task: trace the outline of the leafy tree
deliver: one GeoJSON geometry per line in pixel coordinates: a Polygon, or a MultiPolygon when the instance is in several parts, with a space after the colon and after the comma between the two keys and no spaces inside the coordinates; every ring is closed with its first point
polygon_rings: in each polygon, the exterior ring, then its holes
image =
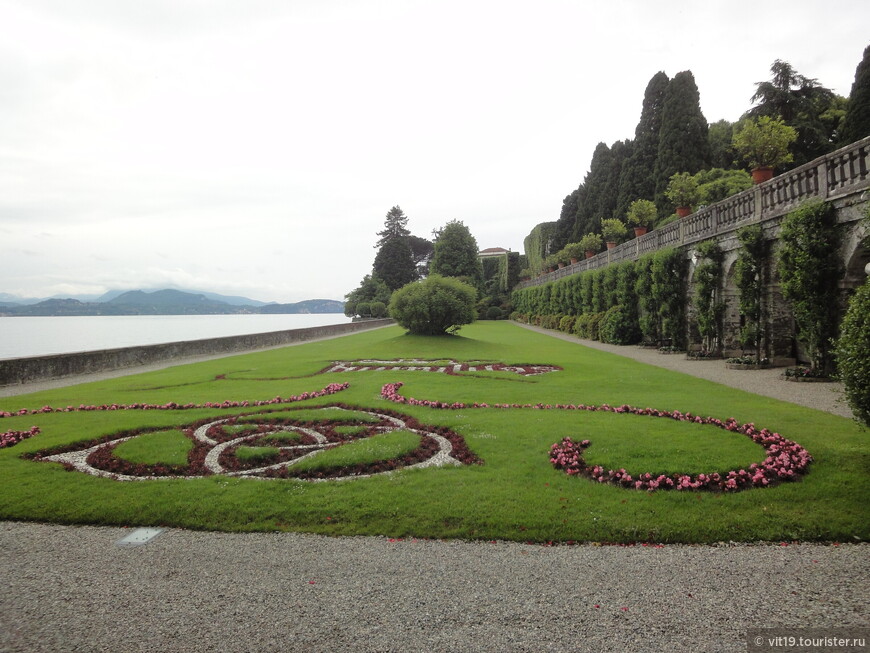
{"type": "Polygon", "coordinates": [[[435,335],[454,334],[464,325],[474,321],[475,313],[476,289],[456,279],[444,277],[433,273],[426,279],[409,284],[401,288],[394,293],[389,306],[389,314],[403,327],[413,334],[422,335],[435,335]]]}
{"type": "Polygon", "coordinates": [[[415,235],[408,235],[406,240],[411,250],[413,260],[417,270],[418,276],[425,276],[428,272],[429,262],[434,251],[434,245],[432,241],[415,235]]]}
{"type": "Polygon", "coordinates": [[[661,215],[669,214],[671,207],[665,195],[671,177],[675,174],[681,172],[695,173],[709,166],[710,157],[707,122],[700,109],[700,99],[698,89],[691,71],[681,71],[669,83],[663,106],[661,127],[657,157],[655,163],[655,201],[661,215]]]}
{"type": "Polygon", "coordinates": [[[673,347],[683,347],[685,343],[686,328],[685,319],[685,287],[687,262],[682,252],[674,248],[659,250],[653,254],[650,268],[651,282],[651,291],[658,309],[661,336],[665,341],[669,340],[673,347]]]}
{"type": "Polygon", "coordinates": [[[620,170],[616,208],[617,217],[625,214],[630,203],[637,199],[653,200],[655,196],[655,180],[652,174],[658,153],[660,133],[665,96],[669,85],[669,78],[665,73],[660,71],[651,78],[645,90],[641,115],[635,130],[635,137],[630,148],[630,155],[620,170]]]}
{"type": "Polygon", "coordinates": [[[386,217],[383,230],[376,233],[380,238],[374,247],[379,249],[389,240],[397,238],[405,238],[411,235],[407,227],[408,218],[398,205],[391,208],[386,215],[386,217]]]}
{"type": "Polygon", "coordinates": [[[703,170],[694,175],[694,179],[697,180],[699,200],[701,204],[708,205],[720,201],[751,187],[752,183],[751,176],[744,170],[725,170],[721,168],[713,168],[708,170],[703,170]]]}
{"type": "Polygon", "coordinates": [[[732,142],[734,124],[723,119],[709,125],[708,130],[708,140],[710,151],[710,163],[713,168],[729,169],[737,167],[737,154],[733,147],[732,142]]]}
{"type": "Polygon", "coordinates": [[[751,168],[767,167],[774,168],[779,167],[793,160],[793,154],[788,150],[797,137],[797,131],[792,127],[785,124],[783,120],[768,116],[762,116],[754,119],[744,119],[737,126],[734,133],[732,142],[736,150],[751,168]]]}
{"type": "Polygon", "coordinates": [[[751,117],[767,116],[773,118],[781,118],[787,125],[797,129],[797,138],[791,149],[794,159],[794,166],[799,166],[832,150],[835,135],[830,132],[831,128],[821,117],[831,106],[835,98],[834,93],[814,79],[808,78],[800,74],[787,62],[777,59],[771,66],[772,80],[756,83],[756,90],[750,101],[756,104],[746,114],[751,117]]]}
{"type": "Polygon", "coordinates": [[[373,271],[378,278],[382,279],[391,290],[395,290],[418,278],[417,271],[411,250],[405,238],[398,237],[385,240],[374,260],[373,271]]]}
{"type": "Polygon", "coordinates": [[[345,304],[344,313],[348,316],[360,315],[359,308],[359,303],[365,303],[378,302],[385,303],[389,302],[391,294],[391,290],[382,280],[375,276],[370,275],[366,275],[358,288],[345,295],[345,304]]]}
{"type": "Polygon", "coordinates": [[[841,145],[847,145],[870,135],[870,45],[864,51],[862,60],[857,66],[854,80],[851,90],[839,140],[841,145]]]}
{"type": "Polygon", "coordinates": [[[783,296],[790,302],[795,319],[799,339],[806,346],[812,369],[825,372],[831,365],[828,354],[830,341],[836,335],[838,306],[837,283],[840,277],[836,215],[832,205],[821,200],[814,200],[806,203],[787,215],[781,226],[778,265],[783,296]]]}
{"type": "Polygon", "coordinates": [[[841,327],[841,332],[836,349],[839,375],[844,385],[846,398],[856,418],[866,426],[870,426],[870,279],[855,292],[851,299],[841,327]]]}
{"type": "Polygon", "coordinates": [[[475,285],[479,285],[482,279],[482,265],[478,256],[479,251],[477,243],[467,227],[460,221],[454,220],[447,223],[440,231],[434,245],[434,252],[430,266],[431,273],[449,277],[465,278],[475,285]]]}
{"type": "MultiPolygon", "coordinates": [[[[564,198],[559,220],[555,223],[555,231],[553,236],[552,245],[553,251],[557,251],[563,248],[566,244],[575,240],[574,235],[577,216],[579,210],[585,199],[586,190],[584,185],[582,184],[564,198]]],[[[525,253],[529,255],[528,248],[525,253]]]]}

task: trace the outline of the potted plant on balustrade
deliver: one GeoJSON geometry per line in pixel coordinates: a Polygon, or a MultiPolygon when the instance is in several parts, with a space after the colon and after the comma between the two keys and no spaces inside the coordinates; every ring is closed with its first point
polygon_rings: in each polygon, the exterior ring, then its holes
{"type": "Polygon", "coordinates": [[[699,199],[699,193],[698,182],[693,176],[686,172],[681,172],[671,176],[665,195],[675,205],[677,215],[681,218],[686,217],[692,213],[692,209],[697,203],[699,199]]]}
{"type": "Polygon", "coordinates": [[[564,256],[569,260],[571,264],[576,264],[583,256],[585,251],[580,242],[576,243],[570,243],[566,245],[562,251],[564,256]]]}
{"type": "Polygon", "coordinates": [[[638,199],[630,204],[627,213],[627,222],[633,226],[636,237],[644,235],[657,217],[657,209],[653,201],[643,199],[638,199]]]}
{"type": "Polygon", "coordinates": [[[795,129],[787,125],[780,119],[767,116],[762,116],[756,119],[745,119],[736,126],[732,139],[733,147],[749,166],[752,173],[753,182],[757,184],[771,179],[775,168],[793,160],[789,147],[798,137],[795,129]]]}
{"type": "Polygon", "coordinates": [[[624,239],[627,233],[627,229],[625,225],[621,220],[614,218],[601,220],[601,229],[603,238],[606,243],[608,249],[611,249],[624,239]]]}
{"type": "Polygon", "coordinates": [[[579,242],[579,244],[585,253],[586,258],[591,258],[597,254],[601,250],[603,242],[601,235],[594,233],[590,233],[583,236],[579,242]]]}

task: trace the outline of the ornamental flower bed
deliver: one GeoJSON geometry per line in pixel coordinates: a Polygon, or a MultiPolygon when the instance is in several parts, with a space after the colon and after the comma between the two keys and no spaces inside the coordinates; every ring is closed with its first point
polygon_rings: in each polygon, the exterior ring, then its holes
{"type": "Polygon", "coordinates": [[[13,446],[23,440],[36,435],[40,433],[40,429],[36,426],[32,426],[29,430],[23,431],[12,430],[6,432],[0,433],[0,449],[13,446]]]}
{"type": "Polygon", "coordinates": [[[68,471],[78,471],[119,481],[139,481],[163,478],[195,478],[218,475],[265,479],[290,478],[315,481],[337,478],[360,478],[404,468],[448,465],[477,464],[483,462],[468,449],[462,436],[446,428],[423,425],[412,417],[389,411],[374,411],[340,404],[322,406],[366,413],[378,421],[360,421],[349,414],[347,419],[313,421],[270,417],[268,412],[205,419],[178,429],[193,442],[186,464],[177,465],[136,463],[116,456],[115,449],[121,443],[162,428],[135,429],[25,454],[24,459],[61,463],[68,471]],[[293,469],[294,463],[349,442],[396,430],[407,430],[420,436],[420,444],[413,450],[396,458],[306,470],[293,469]],[[239,461],[234,451],[238,446],[256,444],[270,434],[290,431],[306,435],[290,445],[276,447],[280,452],[275,461],[263,461],[258,467],[239,461]],[[255,420],[250,430],[235,431],[239,416],[255,420]],[[355,433],[338,432],[337,425],[366,427],[355,433]]]}
{"type": "Polygon", "coordinates": [[[830,377],[826,375],[823,371],[803,366],[798,366],[784,369],[783,376],[786,380],[793,381],[824,382],[833,381],[830,377]]]}
{"type": "Polygon", "coordinates": [[[602,483],[608,483],[622,487],[650,491],[670,489],[683,490],[705,490],[729,492],[756,487],[764,487],[788,480],[796,480],[805,473],[813,458],[802,446],[766,429],[757,429],[753,423],[741,424],[734,418],[723,420],[674,411],[663,411],[650,408],[639,408],[627,405],[622,406],[574,404],[523,404],[449,403],[402,397],[399,393],[402,383],[394,383],[383,386],[381,394],[383,398],[397,403],[441,409],[491,408],[521,408],[547,410],[573,410],[598,411],[664,418],[712,426],[746,435],[765,449],[768,455],[762,463],[752,463],[748,468],[693,476],[688,474],[673,474],[669,476],[663,474],[643,473],[633,476],[624,469],[606,470],[600,466],[587,464],[581,454],[590,444],[589,439],[578,442],[565,438],[551,447],[550,458],[555,468],[564,470],[570,475],[582,475],[602,483]]]}
{"type": "Polygon", "coordinates": [[[13,412],[5,411],[0,411],[0,418],[12,417],[60,412],[64,413],[77,412],[131,410],[184,410],[204,408],[237,408],[266,406],[293,403],[335,394],[348,388],[350,384],[346,382],[330,384],[321,390],[294,395],[284,398],[278,396],[270,400],[244,401],[237,401],[225,400],[221,402],[205,402],[200,404],[168,402],[164,404],[147,404],[143,403],[129,404],[114,404],[68,406],[61,408],[57,407],[45,406],[38,409],[29,409],[23,408],[13,412]]]}

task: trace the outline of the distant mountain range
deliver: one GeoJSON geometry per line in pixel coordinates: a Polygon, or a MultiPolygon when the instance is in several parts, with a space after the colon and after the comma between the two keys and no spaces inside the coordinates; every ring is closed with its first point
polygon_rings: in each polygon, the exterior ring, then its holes
{"type": "Polygon", "coordinates": [[[123,291],[111,291],[101,296],[56,297],[45,299],[20,299],[0,292],[0,316],[90,316],[113,315],[197,315],[220,314],[286,314],[343,313],[344,303],[334,300],[315,299],[292,303],[267,303],[242,297],[221,295],[212,293],[171,289],[148,291],[141,290],[123,291]]]}

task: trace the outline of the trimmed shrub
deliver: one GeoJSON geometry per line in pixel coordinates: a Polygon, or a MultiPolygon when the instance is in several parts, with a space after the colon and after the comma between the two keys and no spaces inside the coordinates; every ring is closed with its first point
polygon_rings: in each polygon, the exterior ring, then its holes
{"type": "Polygon", "coordinates": [[[503,318],[504,313],[500,307],[496,306],[490,306],[486,312],[486,319],[491,320],[498,320],[503,318]]]}
{"type": "Polygon", "coordinates": [[[376,318],[384,318],[388,316],[387,310],[387,306],[382,302],[372,302],[370,305],[370,309],[371,317],[376,318]]]}
{"type": "Polygon", "coordinates": [[[567,333],[573,333],[574,324],[576,320],[576,316],[570,315],[566,315],[561,318],[558,329],[561,331],[567,333]]]}
{"type": "Polygon", "coordinates": [[[424,335],[433,335],[456,334],[462,325],[472,323],[475,318],[475,306],[477,291],[471,286],[456,279],[433,274],[424,280],[405,285],[393,294],[389,307],[389,314],[403,327],[413,334],[424,335]]]}
{"type": "Polygon", "coordinates": [[[850,300],[848,309],[841,326],[841,332],[836,348],[840,377],[845,387],[846,398],[856,418],[864,424],[870,427],[870,279],[857,290],[850,300]]]}
{"type": "Polygon", "coordinates": [[[632,320],[629,312],[622,305],[617,305],[612,307],[602,314],[599,326],[599,335],[602,342],[619,345],[636,344],[639,340],[640,334],[636,322],[632,320]]]}

